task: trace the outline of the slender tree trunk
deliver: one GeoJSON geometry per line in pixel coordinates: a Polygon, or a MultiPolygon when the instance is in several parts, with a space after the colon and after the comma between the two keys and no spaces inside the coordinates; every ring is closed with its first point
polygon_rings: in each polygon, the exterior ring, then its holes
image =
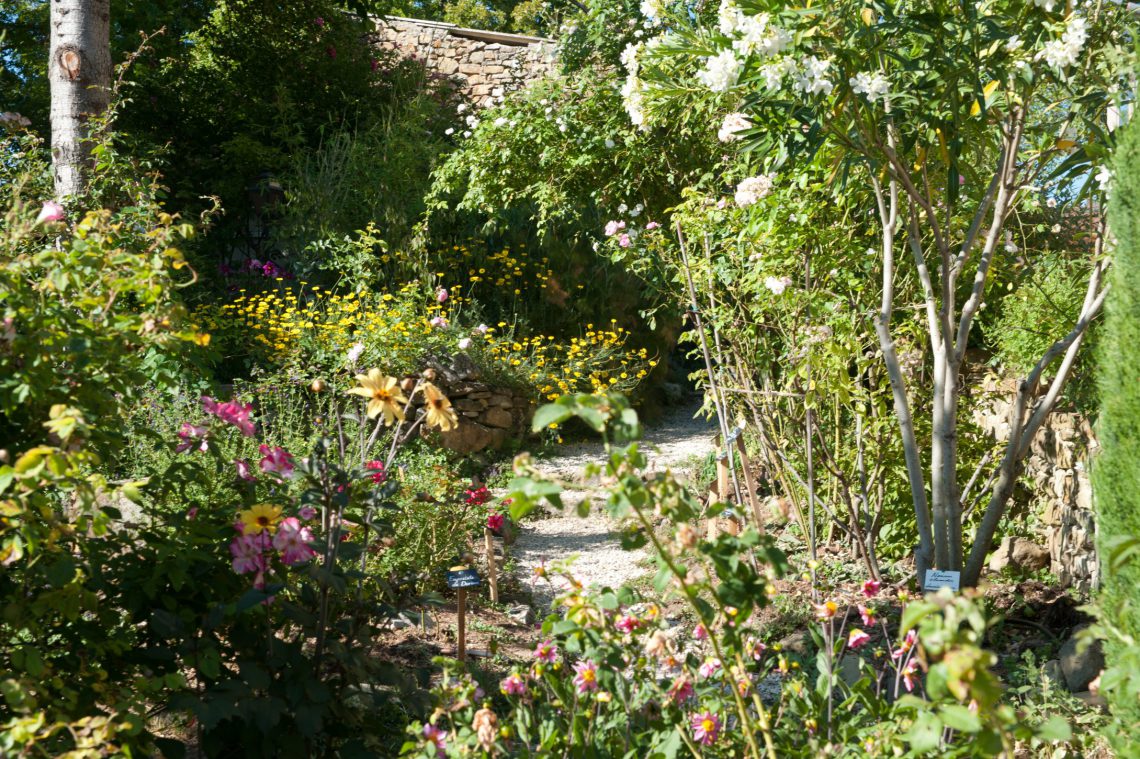
{"type": "Polygon", "coordinates": [[[110,0],[51,0],[50,21],[50,50],[48,71],[51,91],[52,151],[56,197],[61,200],[81,193],[84,187],[84,173],[90,158],[88,122],[107,108],[112,75],[109,35],[110,23],[110,0]]]}

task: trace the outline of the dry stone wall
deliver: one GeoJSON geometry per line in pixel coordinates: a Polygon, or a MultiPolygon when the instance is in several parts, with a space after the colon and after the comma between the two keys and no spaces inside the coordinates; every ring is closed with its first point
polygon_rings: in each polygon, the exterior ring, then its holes
{"type": "MultiPolygon", "coordinates": [[[[1034,506],[1041,505],[1045,527],[1045,541],[1050,557],[1050,569],[1063,585],[1086,591],[1096,588],[1099,582],[1099,568],[1095,546],[1095,527],[1092,503],[1092,490],[1087,463],[1098,443],[1087,419],[1078,413],[1055,412],[1046,421],[1033,440],[1024,467],[1024,473],[1032,482],[1030,497],[1034,506]]],[[[1008,437],[1014,387],[990,375],[982,381],[983,393],[992,394],[992,401],[975,413],[975,420],[988,432],[1004,442],[1008,437]]]]}
{"type": "Polygon", "coordinates": [[[428,69],[453,79],[460,91],[479,106],[485,107],[500,103],[507,93],[521,88],[531,81],[555,72],[557,66],[555,42],[551,39],[463,28],[452,24],[391,16],[377,19],[376,46],[422,61],[428,69]]]}

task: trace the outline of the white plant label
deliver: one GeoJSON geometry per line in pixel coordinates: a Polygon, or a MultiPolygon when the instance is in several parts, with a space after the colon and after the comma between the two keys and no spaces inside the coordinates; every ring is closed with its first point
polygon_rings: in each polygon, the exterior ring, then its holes
{"type": "Polygon", "coordinates": [[[954,591],[960,590],[960,572],[954,571],[927,570],[924,585],[924,591],[935,591],[942,588],[949,588],[954,591]]]}

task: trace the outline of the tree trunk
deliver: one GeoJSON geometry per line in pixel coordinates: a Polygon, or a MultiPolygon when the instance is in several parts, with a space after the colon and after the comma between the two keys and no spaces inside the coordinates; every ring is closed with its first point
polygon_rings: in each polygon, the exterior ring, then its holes
{"type": "Polygon", "coordinates": [[[109,34],[110,0],[51,0],[49,74],[51,98],[52,153],[56,197],[61,200],[80,194],[84,188],[84,172],[90,160],[88,121],[107,109],[112,75],[109,34]]]}

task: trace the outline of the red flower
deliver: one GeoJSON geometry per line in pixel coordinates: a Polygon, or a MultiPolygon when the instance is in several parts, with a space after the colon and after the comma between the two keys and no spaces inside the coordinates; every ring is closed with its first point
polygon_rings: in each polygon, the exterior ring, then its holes
{"type": "Polygon", "coordinates": [[[371,477],[374,484],[379,484],[384,482],[387,478],[386,468],[383,461],[373,460],[365,463],[365,469],[373,471],[371,477]]]}
{"type": "Polygon", "coordinates": [[[488,514],[487,523],[487,527],[494,532],[498,532],[502,530],[505,522],[505,518],[503,514],[497,513],[488,514]]]}

